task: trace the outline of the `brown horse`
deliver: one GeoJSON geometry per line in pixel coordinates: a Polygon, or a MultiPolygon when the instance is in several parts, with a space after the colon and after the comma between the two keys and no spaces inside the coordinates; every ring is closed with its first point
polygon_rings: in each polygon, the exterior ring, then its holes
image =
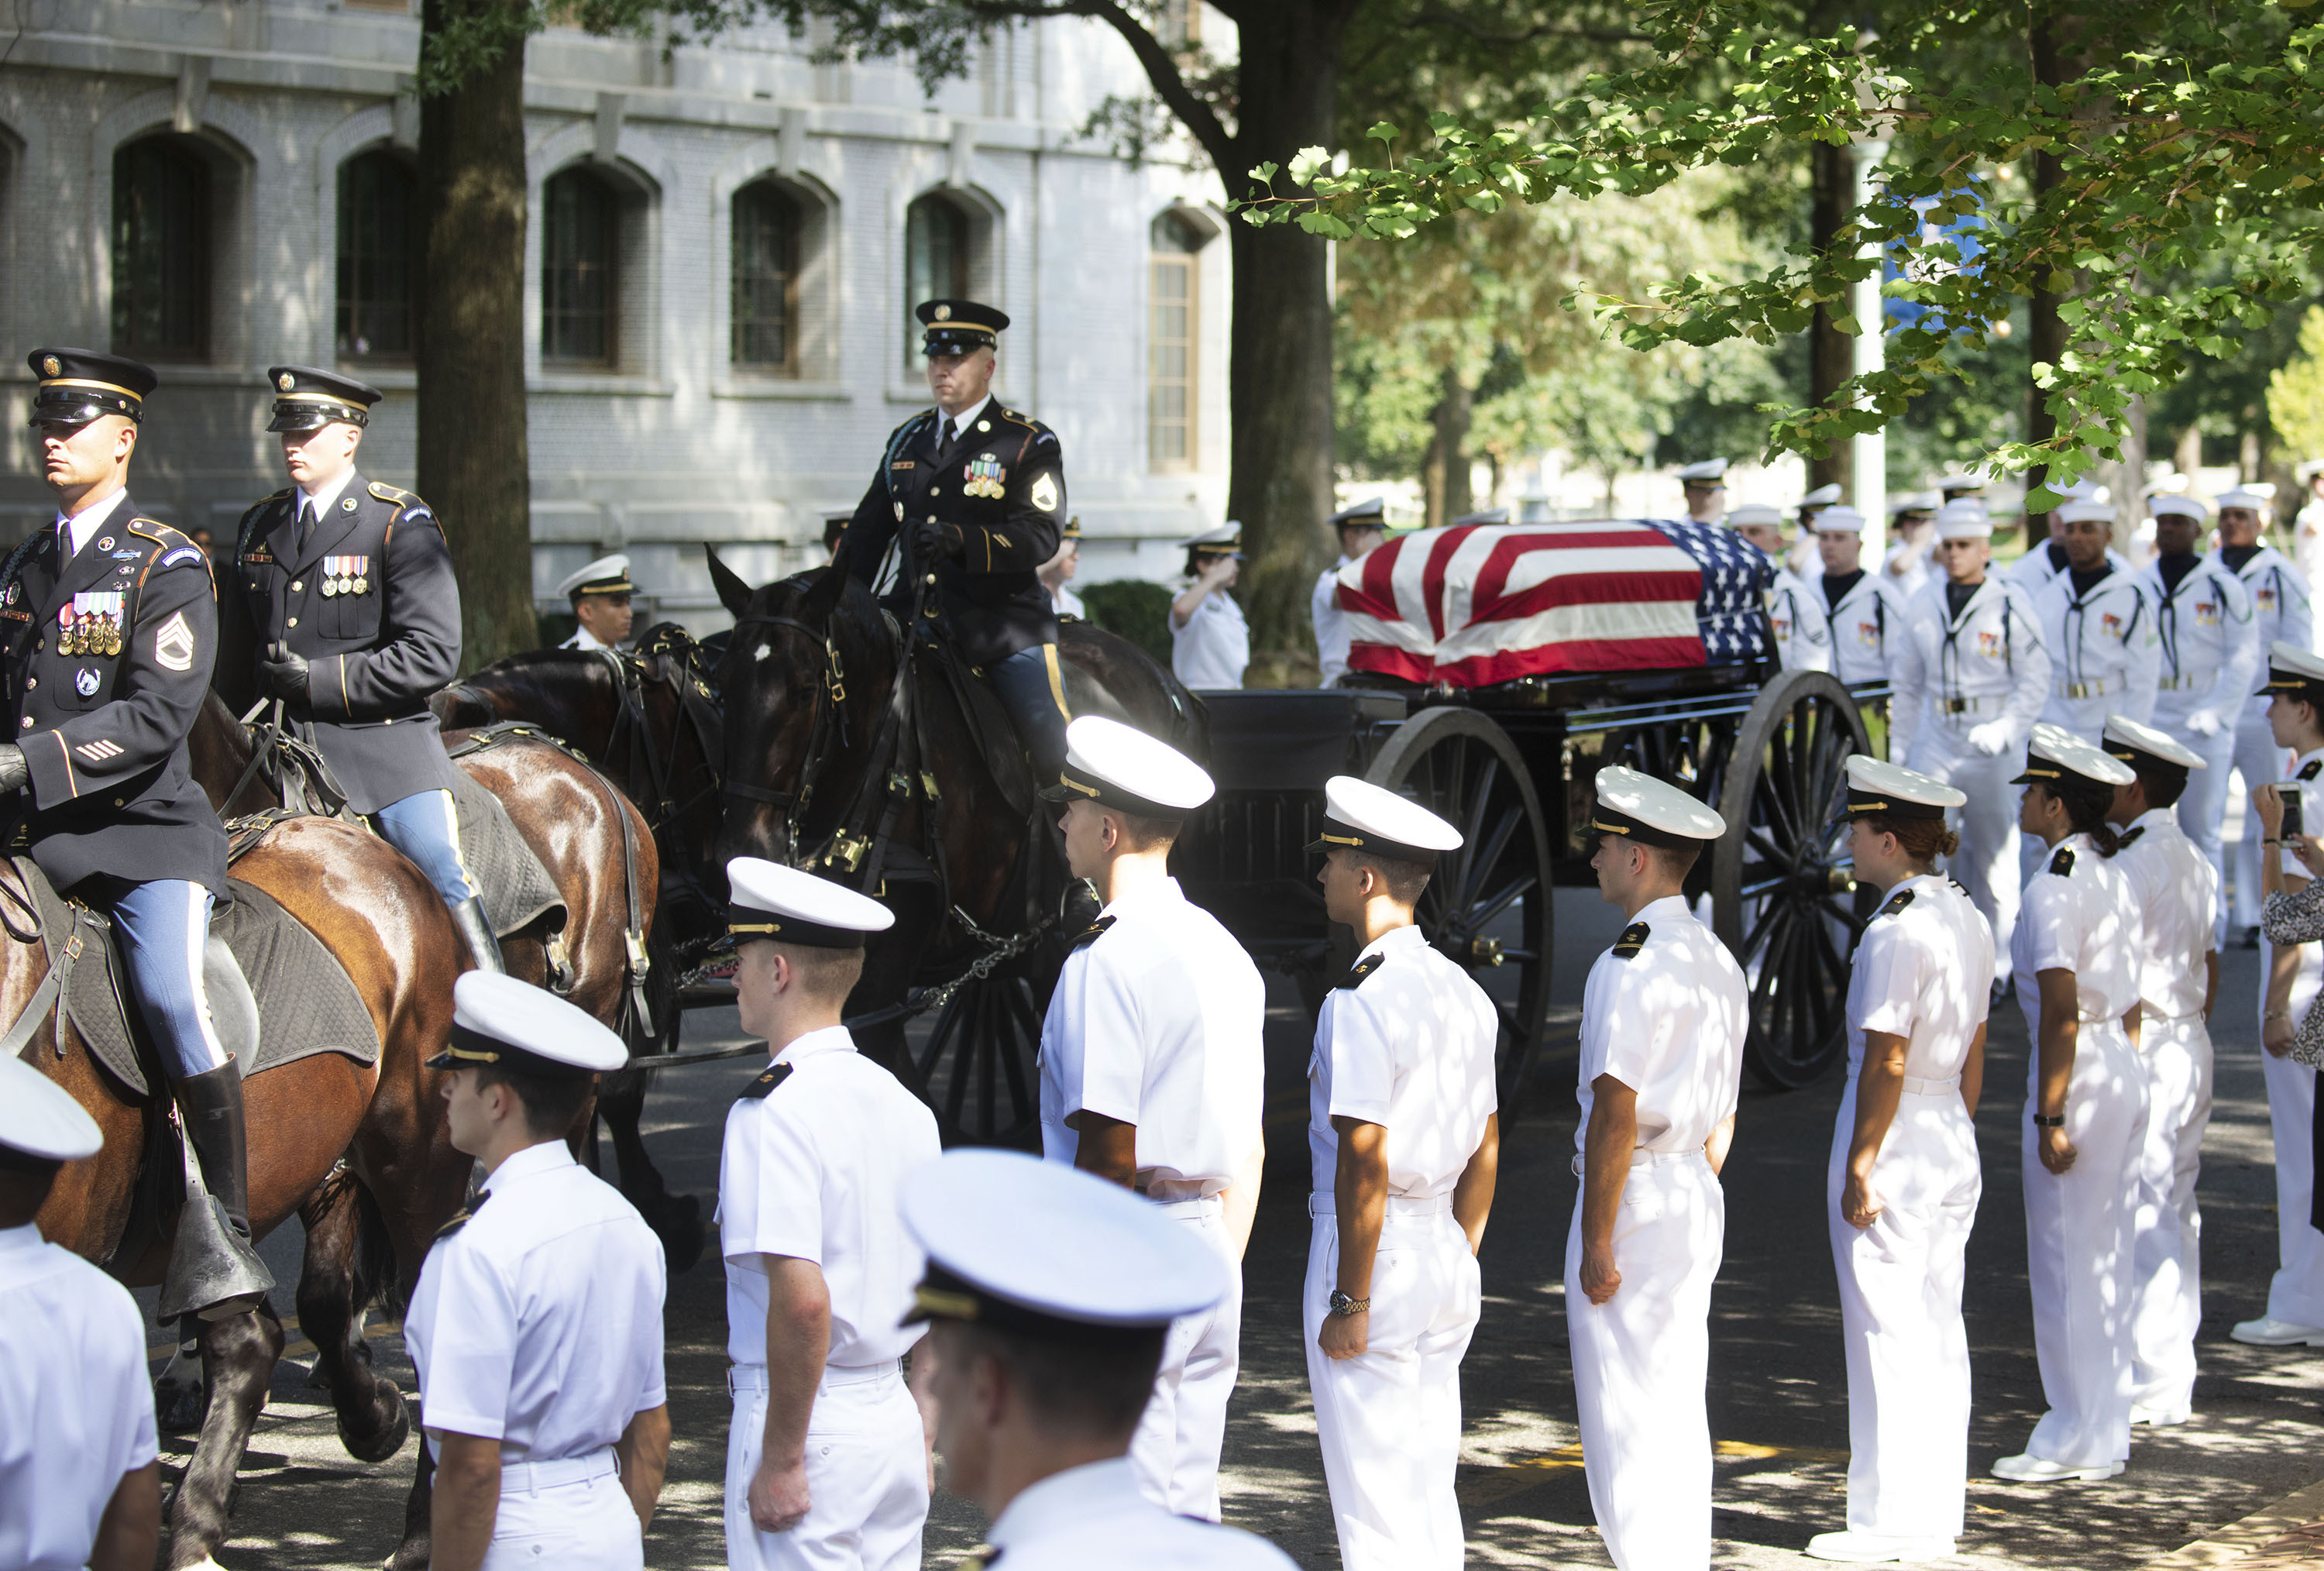
{"type": "MultiPolygon", "coordinates": [[[[297,1308],[331,1391],[341,1440],[358,1460],[381,1461],[402,1446],[410,1422],[394,1382],[372,1375],[359,1330],[362,1311],[377,1298],[392,1314],[414,1284],[434,1233],[458,1207],[474,1164],[450,1148],[437,1076],[423,1067],[451,1027],[449,977],[466,966],[466,951],[439,898],[419,872],[383,842],[337,820],[307,817],[281,824],[235,864],[235,875],[269,893],[333,951],[364,999],[383,1048],[372,1067],[326,1052],[260,1072],[246,1082],[251,1224],[261,1238],[297,1212],[308,1228],[297,1308]]],[[[23,1057],[76,1096],[105,1132],[99,1157],[67,1167],[37,1221],[44,1236],[100,1263],[131,1286],[159,1283],[168,1266],[175,1215],[141,1203],[151,1151],[171,1150],[154,1122],[168,1120],[166,1099],[135,1098],[95,1062],[73,1029],[45,1022],[23,1057]]],[[[209,1399],[198,1441],[171,1505],[170,1566],[208,1566],[226,1536],[234,1477],[286,1338],[270,1301],[202,1327],[199,1352],[209,1399]]],[[[35,924],[11,913],[0,955],[0,1019],[22,1015],[49,969],[35,924]]],[[[0,868],[0,896],[15,913],[34,910],[13,867],[0,868]]],[[[425,1465],[414,1483],[415,1519],[425,1531],[425,1465]]],[[[176,1169],[162,1156],[161,1190],[176,1169]]]]}

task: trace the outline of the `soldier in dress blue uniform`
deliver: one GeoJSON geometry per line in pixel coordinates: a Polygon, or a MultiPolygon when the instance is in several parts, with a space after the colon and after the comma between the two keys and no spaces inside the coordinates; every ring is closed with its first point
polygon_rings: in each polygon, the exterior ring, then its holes
{"type": "MultiPolygon", "coordinates": [[[[207,1265],[186,1279],[205,1284],[209,1301],[189,1307],[217,1317],[248,1307],[272,1284],[248,1243],[246,1154],[240,1075],[214,1030],[200,975],[213,899],[226,889],[226,837],[191,772],[185,742],[208,691],[218,639],[209,561],[185,534],[142,514],[124,488],[146,397],[159,383],[151,368],[117,356],[73,348],[40,348],[28,357],[39,383],[31,420],[59,511],[53,526],[33,533],[0,567],[0,677],[12,722],[0,749],[0,799],[9,802],[31,854],[57,889],[110,913],[130,983],[170,1077],[206,1186],[233,1224],[200,1240],[207,1265]]],[[[209,1209],[187,1206],[184,1226],[200,1227],[209,1209]]]]}
{"type": "Polygon", "coordinates": [[[330,370],[279,365],[268,372],[277,395],[268,430],[280,433],[291,484],[246,512],[238,531],[233,573],[262,642],[257,669],[262,690],[280,699],[329,766],[354,810],[369,817],[381,836],[422,870],[446,901],[479,969],[503,970],[491,920],[461,856],[453,772],[427,700],[457,671],[461,645],[459,590],[440,522],[425,503],[409,492],[364,478],[354,460],[379,390],[330,370]]]}
{"type": "Polygon", "coordinates": [[[918,306],[936,407],[915,415],[890,433],[881,466],[842,538],[837,559],[860,582],[875,586],[890,541],[898,545],[900,597],[908,606],[914,585],[924,585],[963,656],[991,677],[1044,781],[1055,778],[1065,759],[1067,709],[1056,650],[1057,619],[1038,571],[1057,553],[1066,504],[1061,448],[1055,432],[1029,416],[999,405],[989,393],[997,361],[997,336],[1010,319],[995,308],[964,300],[936,300],[918,306]]]}

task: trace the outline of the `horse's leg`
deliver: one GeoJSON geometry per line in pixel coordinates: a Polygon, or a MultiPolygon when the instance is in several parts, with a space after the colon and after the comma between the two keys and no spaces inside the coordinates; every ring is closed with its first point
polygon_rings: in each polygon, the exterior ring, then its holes
{"type": "MultiPolygon", "coordinates": [[[[938,909],[934,883],[924,880],[890,880],[887,901],[896,915],[895,924],[868,945],[864,970],[848,1001],[848,1013],[860,1015],[902,1003],[920,967],[922,956],[936,934],[943,912],[938,909]]],[[[908,1019],[897,1019],[856,1032],[857,1047],[866,1057],[890,1069],[908,1086],[916,1083],[906,1068],[908,1019]]]]}
{"type": "Polygon", "coordinates": [[[403,1539],[383,1564],[382,1571],[429,1571],[431,1557],[431,1522],[433,1460],[429,1446],[424,1442],[419,1446],[413,1483],[408,1497],[403,1539]]]}
{"type": "Polygon", "coordinates": [[[171,1571],[216,1566],[215,1553],[226,1541],[236,1472],[286,1339],[271,1301],[263,1300],[255,1309],[206,1324],[202,1335],[203,1369],[211,1397],[198,1441],[173,1497],[168,1563],[171,1571]]]}
{"type": "Polygon", "coordinates": [[[158,1428],[163,1433],[184,1434],[200,1428],[206,1399],[199,1364],[199,1334],[201,1322],[190,1315],[180,1320],[180,1338],[171,1358],[153,1383],[158,1428]]]}
{"type": "Polygon", "coordinates": [[[706,1237],[698,1198],[691,1194],[673,1194],[651,1161],[643,1141],[641,1126],[650,1073],[635,1067],[605,1077],[598,1095],[597,1110],[613,1146],[621,1193],[633,1205],[661,1242],[669,1271],[674,1276],[690,1269],[699,1260],[706,1237]]]}
{"type": "Polygon", "coordinates": [[[364,1214],[369,1202],[353,1174],[343,1168],[333,1174],[300,1210],[306,1231],[305,1255],[297,1296],[301,1328],[318,1350],[316,1371],[331,1391],[340,1442],[357,1461],[374,1463],[394,1455],[409,1435],[410,1423],[401,1394],[393,1381],[374,1375],[362,1331],[362,1310],[384,1279],[391,1281],[396,1267],[380,1221],[364,1214]]]}

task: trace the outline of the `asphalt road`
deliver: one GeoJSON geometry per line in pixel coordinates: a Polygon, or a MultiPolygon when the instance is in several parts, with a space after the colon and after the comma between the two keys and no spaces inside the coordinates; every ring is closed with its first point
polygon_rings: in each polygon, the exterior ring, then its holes
{"type": "MultiPolygon", "coordinates": [[[[2261,1313],[2275,1247],[2266,1109],[2256,1058],[2256,956],[2237,947],[2225,956],[2217,1098],[2202,1180],[2207,1296],[2195,1420],[2182,1428],[2138,1436],[2129,1472],[2113,1482],[2037,1489],[1973,1478],[1960,1566],[2134,1568],[2324,1477],[2317,1441],[2324,1352],[2245,1349],[2226,1337],[2233,1322],[2261,1313]]],[[[1824,1217],[1824,1173],[1840,1087],[1838,1078],[1789,1095],[1746,1091],[1727,1184],[1727,1256],[1715,1294],[1710,1409],[1719,1452],[1715,1522],[1720,1566],[1796,1566],[1812,1534],[1843,1525],[1847,1434],[1845,1379],[1824,1217]]],[[[1563,1254],[1575,1184],[1568,1165],[1575,1122],[1570,1049],[1548,1064],[1547,1088],[1506,1133],[1499,1199],[1482,1255],[1485,1315],[1464,1370],[1467,1422],[1459,1488],[1475,1566],[1603,1566],[1581,1464],[1562,1302],[1563,1254]]],[[[1246,1270],[1243,1372],[1228,1431],[1224,1485],[1228,1519],[1275,1539],[1305,1567],[1338,1566],[1300,1348],[1297,1297],[1306,1251],[1303,1076],[1309,1029],[1289,986],[1275,986],[1268,1024],[1271,1161],[1246,1270]]],[[[246,1460],[226,1566],[374,1567],[397,1539],[413,1452],[368,1468],[346,1456],[300,1363],[285,1361],[246,1460]]],[[[1969,1255],[1967,1308],[1976,1390],[1971,1470],[2019,1449],[2043,1407],[2029,1323],[2018,1160],[2027,1038],[2015,1006],[1997,1012],[1980,1130],[1987,1187],[1969,1255]]],[[[649,1565],[669,1567],[723,1565],[720,1491],[726,1429],[723,1285],[714,1250],[670,1285],[668,1365],[676,1436],[668,1491],[647,1546],[649,1565]]],[[[724,1105],[755,1067],[741,1060],[669,1072],[650,1104],[650,1144],[674,1187],[712,1196],[724,1105]]],[[[1618,915],[1585,890],[1559,896],[1561,1022],[1569,1033],[1587,965],[1619,929],[1618,915]]],[[[940,1492],[928,1531],[927,1565],[949,1567],[980,1539],[975,1508],[940,1492]]],[[[410,1387],[410,1371],[392,1326],[372,1328],[380,1367],[410,1387]]],[[[732,1011],[690,1018],[687,1046],[706,1045],[736,1030],[732,1011]]],[[[277,1235],[266,1251],[286,1281],[296,1262],[296,1238],[277,1235]]],[[[191,1437],[167,1438],[163,1463],[173,1474],[191,1437]]]]}

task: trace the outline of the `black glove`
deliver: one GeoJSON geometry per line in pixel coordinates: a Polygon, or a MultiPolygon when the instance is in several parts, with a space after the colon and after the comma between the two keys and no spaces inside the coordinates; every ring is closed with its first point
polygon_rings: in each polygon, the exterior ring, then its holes
{"type": "Polygon", "coordinates": [[[15,790],[29,782],[29,766],[22,748],[14,744],[0,744],[0,792],[15,790]]]}
{"type": "Polygon", "coordinates": [[[964,559],[966,553],[965,537],[956,525],[931,520],[919,526],[917,536],[917,545],[919,560],[925,564],[931,564],[939,559],[964,559]]]}
{"type": "Polygon", "coordinates": [[[262,683],[272,697],[286,699],[304,698],[308,691],[309,662],[278,641],[269,645],[259,664],[262,683]]]}

